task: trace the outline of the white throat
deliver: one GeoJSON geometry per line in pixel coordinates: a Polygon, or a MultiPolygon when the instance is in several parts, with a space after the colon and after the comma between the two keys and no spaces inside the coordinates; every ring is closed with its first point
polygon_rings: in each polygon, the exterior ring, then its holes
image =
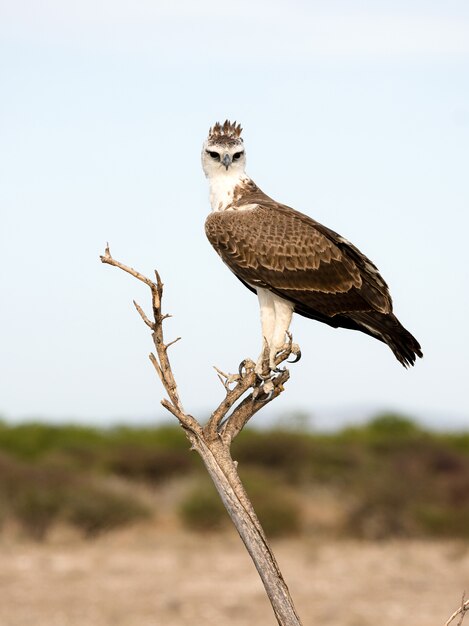
{"type": "Polygon", "coordinates": [[[212,211],[223,211],[233,202],[234,188],[238,185],[249,180],[249,178],[244,172],[236,171],[221,172],[209,178],[210,192],[210,202],[212,211]]]}

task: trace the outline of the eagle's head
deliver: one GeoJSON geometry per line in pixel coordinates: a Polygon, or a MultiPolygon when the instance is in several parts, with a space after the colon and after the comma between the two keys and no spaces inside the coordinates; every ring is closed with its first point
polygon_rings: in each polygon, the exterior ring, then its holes
{"type": "Polygon", "coordinates": [[[202,164],[205,175],[209,178],[216,176],[227,174],[234,174],[239,176],[244,172],[246,160],[243,140],[241,136],[242,129],[240,125],[226,120],[223,125],[217,122],[210,130],[207,138],[203,145],[202,152],[202,164]]]}

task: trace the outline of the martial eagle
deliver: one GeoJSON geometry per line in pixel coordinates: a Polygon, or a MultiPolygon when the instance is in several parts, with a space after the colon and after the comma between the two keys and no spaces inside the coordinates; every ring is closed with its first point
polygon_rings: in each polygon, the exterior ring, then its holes
{"type": "MultiPolygon", "coordinates": [[[[210,199],[212,211],[206,219],[205,228],[208,239],[227,266],[247,288],[258,294],[263,338],[268,344],[271,370],[275,369],[275,357],[284,347],[293,312],[336,328],[340,327],[361,331],[387,344],[401,364],[407,367],[414,364],[416,356],[422,357],[421,347],[416,339],[401,324],[393,313],[392,300],[386,283],[373,263],[359,250],[343,237],[304,214],[275,201],[264,193],[245,172],[246,159],[241,126],[227,120],[223,125],[216,123],[210,130],[202,151],[202,165],[210,185],[210,199]]],[[[262,376],[262,353],[256,365],[256,372],[262,376]]]]}

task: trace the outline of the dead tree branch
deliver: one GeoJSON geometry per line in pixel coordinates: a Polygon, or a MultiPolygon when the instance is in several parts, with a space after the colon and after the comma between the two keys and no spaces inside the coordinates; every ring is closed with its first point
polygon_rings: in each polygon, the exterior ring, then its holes
{"type": "Polygon", "coordinates": [[[465,594],[463,594],[460,607],[455,611],[445,623],[444,626],[449,626],[451,622],[459,616],[459,619],[456,626],[461,626],[463,622],[465,616],[469,611],[469,600],[465,600],[465,594]]]}
{"type": "Polygon", "coordinates": [[[212,414],[205,426],[185,411],[182,405],[168,355],[168,348],[180,339],[165,343],[163,332],[163,320],[170,316],[162,314],[161,307],[163,284],[159,275],[155,270],[155,282],[113,258],[107,245],[104,255],[100,257],[102,262],[119,268],[147,285],[151,291],[152,313],[153,320],[145,314],[142,308],[133,302],[143,322],[151,329],[156,354],[150,353],[150,359],[168,395],[162,402],[163,406],[179,420],[194,450],[199,453],[218,492],[260,575],[279,625],[284,626],[302,626],[295,609],[287,587],[260,523],[238,475],[236,463],[232,459],[230,451],[231,443],[254,414],[281,394],[289,377],[288,370],[279,368],[295,350],[290,337],[285,350],[276,357],[277,374],[266,382],[259,379],[254,370],[254,362],[247,360],[242,362],[237,375],[227,375],[217,369],[226,391],[225,397],[212,414]]]}

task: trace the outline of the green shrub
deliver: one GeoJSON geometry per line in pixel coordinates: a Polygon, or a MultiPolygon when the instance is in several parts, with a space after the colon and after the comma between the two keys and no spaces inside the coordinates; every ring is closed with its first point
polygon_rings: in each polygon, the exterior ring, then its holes
{"type": "Polygon", "coordinates": [[[134,521],[147,515],[148,511],[133,494],[116,493],[109,485],[92,478],[90,474],[79,472],[70,468],[69,464],[63,464],[57,460],[28,463],[23,462],[0,454],[0,499],[3,517],[14,518],[27,536],[39,541],[45,539],[51,527],[59,521],[68,521],[82,530],[88,537],[134,521]]]}
{"type": "Polygon", "coordinates": [[[70,424],[55,425],[32,422],[15,425],[8,425],[0,421],[0,449],[19,458],[31,460],[45,457],[52,451],[58,451],[80,459],[83,455],[85,463],[89,463],[90,457],[97,459],[104,456],[106,452],[116,447],[129,445],[133,446],[152,447],[168,450],[188,451],[189,445],[181,428],[177,426],[166,425],[151,427],[126,427],[120,426],[109,429],[70,424]]]}
{"type": "Polygon", "coordinates": [[[371,457],[355,476],[353,486],[348,493],[353,502],[348,511],[347,531],[352,534],[372,539],[393,536],[442,536],[465,537],[469,532],[465,530],[469,505],[469,459],[462,454],[441,444],[438,440],[430,439],[416,440],[415,445],[392,448],[387,453],[371,457]]]}
{"type": "Polygon", "coordinates": [[[276,537],[292,535],[300,532],[301,522],[301,508],[297,499],[293,497],[291,490],[284,482],[275,479],[267,472],[240,470],[240,475],[258,517],[268,537],[276,537]]]}
{"type": "Polygon", "coordinates": [[[284,478],[295,482],[304,477],[308,470],[311,448],[311,437],[286,431],[273,431],[263,432],[252,430],[244,432],[233,444],[233,456],[242,466],[246,465],[260,467],[281,472],[284,478]]]}
{"type": "MultiPolygon", "coordinates": [[[[286,487],[278,484],[273,484],[272,479],[266,475],[250,472],[243,472],[243,481],[254,508],[265,531],[268,536],[284,536],[298,532],[300,527],[300,508],[286,487]]],[[[180,503],[179,511],[184,525],[192,530],[201,531],[219,530],[225,526],[229,518],[220,498],[215,488],[209,479],[204,478],[191,488],[180,503]]]]}
{"type": "Polygon", "coordinates": [[[415,514],[423,533],[431,536],[455,538],[469,538],[469,506],[444,507],[429,503],[425,504],[421,504],[416,507],[415,514]]]}
{"type": "Polygon", "coordinates": [[[372,540],[388,538],[409,536],[415,533],[415,525],[411,511],[413,488],[408,482],[400,483],[396,480],[389,480],[388,476],[384,473],[377,472],[374,476],[369,478],[364,485],[354,491],[346,518],[345,527],[346,534],[372,540]]]}
{"type": "Polygon", "coordinates": [[[307,474],[310,482],[335,485],[348,487],[354,479],[362,466],[368,462],[368,453],[362,447],[351,441],[346,445],[335,437],[314,436],[312,442],[310,457],[308,461],[309,465],[307,474]]]}
{"type": "Polygon", "coordinates": [[[73,479],[65,468],[45,465],[27,464],[21,464],[11,461],[8,475],[3,475],[2,488],[6,504],[10,513],[19,523],[23,531],[30,537],[36,540],[44,539],[52,525],[56,522],[62,512],[64,499],[73,479]]]}
{"type": "Polygon", "coordinates": [[[364,425],[357,427],[349,427],[338,433],[338,439],[347,442],[353,441],[362,444],[371,450],[386,451],[398,447],[413,445],[418,441],[424,440],[429,438],[428,433],[408,418],[398,415],[385,413],[377,416],[364,425]]]}
{"type": "Polygon", "coordinates": [[[185,495],[179,505],[179,513],[182,521],[187,528],[197,531],[205,531],[220,530],[228,520],[227,513],[217,492],[214,486],[209,479],[203,479],[199,480],[185,495]]]}
{"type": "Polygon", "coordinates": [[[140,502],[133,495],[117,493],[102,485],[87,484],[83,483],[67,494],[65,506],[65,519],[82,531],[88,539],[103,533],[131,523],[149,516],[149,509],[140,502]]]}
{"type": "Polygon", "coordinates": [[[172,476],[185,474],[194,467],[193,460],[188,450],[166,449],[159,446],[152,447],[133,444],[119,446],[110,453],[110,459],[107,465],[108,469],[112,472],[132,480],[141,480],[156,483],[172,476]]]}
{"type": "Polygon", "coordinates": [[[70,450],[87,448],[88,450],[101,445],[105,437],[102,431],[89,427],[74,425],[51,425],[33,422],[16,425],[10,425],[0,424],[0,449],[24,459],[37,459],[45,455],[52,450],[70,450]]]}
{"type": "MultiPolygon", "coordinates": [[[[289,430],[256,431],[248,428],[233,443],[233,453],[250,496],[267,533],[272,535],[298,531],[303,513],[300,496],[296,500],[294,490],[301,483],[302,493],[313,493],[317,486],[338,496],[337,515],[347,517],[343,532],[364,537],[421,536],[467,537],[467,512],[469,508],[469,433],[436,434],[427,432],[407,418],[392,414],[382,414],[363,426],[345,429],[337,433],[301,433],[289,430]]],[[[132,490],[116,492],[107,475],[113,474],[132,481],[146,482],[156,486],[165,478],[202,473],[199,456],[189,453],[189,446],[182,429],[175,425],[102,429],[70,425],[25,424],[9,425],[0,421],[0,520],[16,519],[23,531],[35,539],[42,539],[56,522],[65,520],[78,526],[88,537],[146,515],[132,490]]],[[[221,501],[208,478],[203,478],[186,494],[179,511],[187,526],[208,530],[222,527],[228,520],[221,501]]]]}
{"type": "Polygon", "coordinates": [[[15,499],[13,506],[13,512],[15,517],[19,522],[24,532],[30,537],[36,540],[40,541],[44,539],[51,527],[56,521],[62,509],[63,503],[62,496],[53,491],[44,488],[36,489],[33,487],[29,489],[22,489],[15,499]]]}
{"type": "Polygon", "coordinates": [[[409,418],[395,413],[382,413],[370,420],[364,428],[370,437],[384,437],[390,439],[403,439],[412,437],[416,434],[420,434],[424,431],[409,418]]]}

